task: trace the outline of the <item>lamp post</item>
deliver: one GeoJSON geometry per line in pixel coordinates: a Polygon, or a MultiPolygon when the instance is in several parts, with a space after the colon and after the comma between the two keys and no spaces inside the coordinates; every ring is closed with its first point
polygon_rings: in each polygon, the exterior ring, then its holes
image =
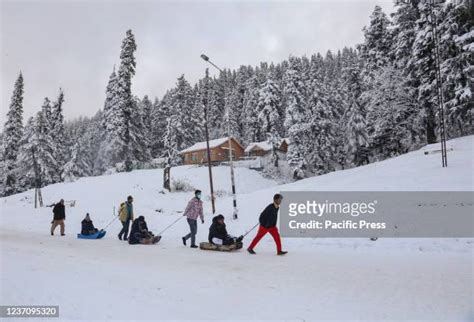
{"type": "MultiPolygon", "coordinates": [[[[203,99],[204,115],[205,132],[207,149],[207,159],[209,175],[210,187],[211,199],[212,209],[212,213],[215,214],[215,202],[213,184],[212,170],[211,157],[209,140],[208,121],[208,115],[207,110],[208,106],[207,97],[207,92],[205,92],[204,95],[203,99]]],[[[206,69],[206,79],[208,75],[208,69],[206,69]]]]}
{"type": "MultiPolygon", "coordinates": [[[[233,162],[233,158],[232,151],[233,153],[232,145],[232,141],[230,127],[230,106],[229,106],[226,112],[227,118],[227,126],[228,140],[229,158],[230,168],[231,180],[233,199],[233,219],[238,219],[238,214],[236,194],[235,183],[234,169],[233,162]]],[[[203,54],[201,56],[202,59],[210,64],[214,67],[221,72],[223,72],[224,71],[211,61],[210,61],[209,57],[203,54]]],[[[208,153],[209,155],[209,151],[208,149],[208,153]]]]}

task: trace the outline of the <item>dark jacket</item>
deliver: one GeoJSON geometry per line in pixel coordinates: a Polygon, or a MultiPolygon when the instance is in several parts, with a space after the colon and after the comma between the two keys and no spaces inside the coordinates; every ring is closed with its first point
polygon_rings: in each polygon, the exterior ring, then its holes
{"type": "Polygon", "coordinates": [[[150,233],[148,230],[147,224],[146,224],[145,220],[141,220],[137,218],[138,219],[134,220],[132,225],[131,232],[129,236],[129,244],[139,244],[141,239],[150,237],[150,233]]]}
{"type": "Polygon", "coordinates": [[[230,237],[227,232],[225,223],[223,224],[218,223],[218,220],[219,216],[215,216],[212,221],[212,223],[209,229],[209,234],[208,239],[211,244],[213,238],[218,238],[224,240],[228,239],[230,237]]]}
{"type": "Polygon", "coordinates": [[[60,203],[58,203],[54,206],[53,211],[54,216],[53,219],[56,220],[61,220],[65,219],[65,206],[60,203]]]}
{"type": "Polygon", "coordinates": [[[81,223],[82,224],[81,233],[81,234],[85,235],[89,235],[90,234],[95,233],[95,228],[92,220],[87,221],[85,218],[81,223]]]}
{"type": "Polygon", "coordinates": [[[277,223],[277,219],[279,207],[277,209],[273,203],[271,203],[264,209],[259,218],[259,222],[262,227],[268,228],[275,227],[277,223]]]}

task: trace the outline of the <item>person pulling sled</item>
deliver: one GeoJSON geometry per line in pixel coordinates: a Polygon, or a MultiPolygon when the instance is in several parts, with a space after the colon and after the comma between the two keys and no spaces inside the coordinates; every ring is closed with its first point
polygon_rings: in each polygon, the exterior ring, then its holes
{"type": "Polygon", "coordinates": [[[129,238],[128,239],[129,244],[156,244],[161,238],[160,236],[156,236],[150,231],[148,229],[144,216],[139,216],[135,221],[134,219],[132,226],[129,238]]]}
{"type": "Polygon", "coordinates": [[[260,225],[257,234],[251,243],[247,250],[251,254],[256,254],[254,248],[263,237],[268,233],[270,233],[274,240],[277,248],[277,255],[283,255],[288,252],[282,250],[280,235],[276,226],[277,222],[277,218],[280,205],[283,198],[280,194],[275,194],[273,198],[273,203],[269,204],[260,215],[259,220],[260,225]]]}
{"type": "Polygon", "coordinates": [[[190,232],[186,236],[182,237],[182,241],[185,247],[188,239],[191,238],[191,248],[197,248],[196,242],[197,226],[197,219],[200,218],[202,224],[204,224],[203,205],[201,198],[201,190],[196,190],[193,198],[189,202],[184,212],[183,216],[186,216],[190,228],[190,232]]]}

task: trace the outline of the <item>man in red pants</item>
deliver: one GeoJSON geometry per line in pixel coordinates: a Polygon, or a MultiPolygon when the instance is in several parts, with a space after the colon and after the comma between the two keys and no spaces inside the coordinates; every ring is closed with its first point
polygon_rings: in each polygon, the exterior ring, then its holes
{"type": "Polygon", "coordinates": [[[256,254],[254,250],[253,250],[257,243],[264,237],[266,233],[270,233],[275,241],[277,249],[277,255],[283,255],[287,253],[286,251],[282,251],[280,236],[278,230],[276,226],[277,222],[278,211],[283,197],[279,194],[275,194],[273,198],[273,203],[267,206],[261,214],[259,218],[259,223],[260,225],[257,234],[250,245],[247,250],[251,254],[256,254]]]}

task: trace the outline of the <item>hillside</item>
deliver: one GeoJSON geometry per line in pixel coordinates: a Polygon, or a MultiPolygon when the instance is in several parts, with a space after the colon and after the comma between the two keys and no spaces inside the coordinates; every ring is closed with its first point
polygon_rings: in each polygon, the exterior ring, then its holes
{"type": "MultiPolygon", "coordinates": [[[[75,182],[55,184],[42,189],[45,205],[63,199],[76,201],[75,207],[67,208],[66,237],[50,236],[51,208],[33,209],[32,191],[0,199],[1,221],[0,236],[2,261],[1,290],[2,303],[17,304],[59,304],[62,318],[101,319],[212,319],[253,319],[257,317],[268,319],[365,319],[441,319],[468,321],[472,319],[472,265],[473,239],[387,239],[374,242],[361,239],[283,239],[284,248],[290,252],[285,258],[274,256],[274,243],[268,235],[256,249],[258,256],[250,256],[244,251],[231,254],[208,252],[184,248],[179,237],[185,234],[188,228],[184,220],[166,231],[161,242],[154,246],[131,246],[117,239],[119,223],[112,224],[105,239],[96,241],[79,240],[75,238],[85,213],[89,212],[97,227],[102,227],[113,219],[113,209],[130,194],[134,196],[136,215],[145,215],[150,229],[157,232],[178,218],[193,193],[187,192],[161,193],[163,170],[143,170],[98,177],[82,178],[75,182]],[[240,300],[238,305],[232,302],[236,292],[240,300]],[[20,279],[24,287],[18,287],[20,279]],[[272,301],[260,300],[272,297],[272,301]]],[[[262,177],[259,172],[243,168],[236,168],[236,182],[240,220],[232,221],[229,168],[224,166],[213,168],[215,189],[219,195],[216,204],[218,212],[225,214],[230,233],[241,234],[255,223],[262,208],[269,203],[274,192],[290,190],[331,190],[434,191],[438,190],[473,191],[473,154],[474,136],[449,141],[453,149],[448,155],[449,168],[441,168],[440,154],[424,155],[421,150],[362,167],[336,172],[283,185],[262,177]]],[[[172,169],[172,178],[185,180],[204,193],[206,224],[198,226],[198,241],[206,240],[211,217],[207,167],[182,166],[172,169]]],[[[244,240],[248,245],[255,232],[244,240]]]]}

